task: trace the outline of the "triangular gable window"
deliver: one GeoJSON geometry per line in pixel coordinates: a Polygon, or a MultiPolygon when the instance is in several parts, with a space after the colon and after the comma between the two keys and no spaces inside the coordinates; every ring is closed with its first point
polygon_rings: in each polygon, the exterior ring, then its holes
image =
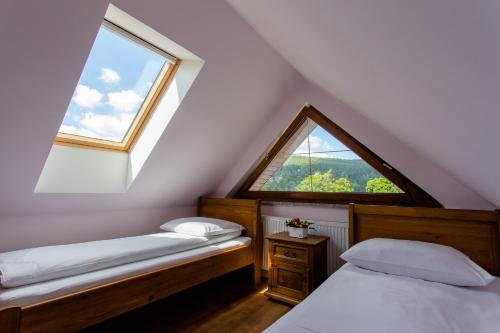
{"type": "Polygon", "coordinates": [[[389,165],[342,129],[311,106],[306,106],[282,135],[239,190],[236,196],[287,201],[308,201],[341,203],[356,202],[432,206],[441,206],[437,201],[389,165]]]}
{"type": "Polygon", "coordinates": [[[403,191],[362,159],[350,149],[312,120],[308,116],[302,126],[273,159],[266,169],[252,185],[249,191],[283,191],[316,192],[387,193],[403,193],[403,191]]]}

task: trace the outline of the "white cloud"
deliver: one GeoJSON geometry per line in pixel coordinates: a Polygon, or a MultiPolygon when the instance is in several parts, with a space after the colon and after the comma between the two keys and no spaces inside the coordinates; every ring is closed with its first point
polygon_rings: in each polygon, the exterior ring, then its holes
{"type": "Polygon", "coordinates": [[[123,90],[119,92],[108,93],[108,104],[112,106],[116,110],[124,112],[130,112],[135,111],[138,105],[142,102],[143,98],[133,90],[123,90]]]}
{"type": "Polygon", "coordinates": [[[326,151],[332,150],[333,148],[328,142],[319,137],[311,135],[309,139],[310,144],[311,148],[311,152],[326,151]]]}
{"type": "Polygon", "coordinates": [[[308,141],[307,137],[295,151],[294,154],[302,154],[309,153],[309,147],[310,145],[310,149],[311,153],[318,152],[320,152],[332,150],[333,147],[326,141],[324,140],[320,137],[312,135],[310,135],[308,141]]]}
{"type": "Polygon", "coordinates": [[[75,94],[72,99],[73,102],[80,106],[88,108],[93,108],[100,105],[103,94],[98,91],[98,90],[90,88],[84,85],[79,84],[75,90],[75,94]]]}
{"type": "Polygon", "coordinates": [[[101,75],[98,79],[106,83],[112,84],[115,83],[119,82],[121,78],[117,72],[109,68],[101,68],[101,75]]]}
{"type": "Polygon", "coordinates": [[[94,138],[120,142],[123,138],[128,130],[135,116],[131,114],[122,114],[114,116],[112,115],[102,115],[89,112],[85,114],[83,118],[78,122],[78,126],[66,125],[61,125],[60,132],[94,138]]]}
{"type": "Polygon", "coordinates": [[[82,136],[94,138],[99,138],[99,136],[95,133],[84,128],[76,127],[72,125],[68,125],[62,124],[59,130],[59,132],[67,134],[70,134],[82,136]]]}
{"type": "Polygon", "coordinates": [[[359,159],[361,158],[351,151],[341,143],[337,146],[332,141],[328,142],[328,141],[318,136],[310,135],[308,142],[307,137],[294,152],[293,154],[308,154],[309,152],[308,143],[310,146],[311,156],[316,157],[330,158],[347,159],[359,159]]]}

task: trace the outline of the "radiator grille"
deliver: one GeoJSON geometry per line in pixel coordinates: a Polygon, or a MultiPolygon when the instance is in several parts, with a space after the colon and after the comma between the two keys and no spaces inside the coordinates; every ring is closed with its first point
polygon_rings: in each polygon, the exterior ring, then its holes
{"type": "MultiPolygon", "coordinates": [[[[328,275],[332,274],[335,271],[344,263],[338,256],[348,248],[348,224],[344,222],[326,221],[312,221],[316,230],[309,230],[310,234],[316,234],[328,236],[330,237],[328,247],[328,258],[327,262],[328,268],[328,275]]],[[[288,230],[285,224],[285,221],[290,218],[270,216],[262,216],[263,230],[264,236],[288,230]]],[[[263,258],[263,269],[267,271],[269,262],[268,253],[268,240],[264,241],[263,258]]]]}

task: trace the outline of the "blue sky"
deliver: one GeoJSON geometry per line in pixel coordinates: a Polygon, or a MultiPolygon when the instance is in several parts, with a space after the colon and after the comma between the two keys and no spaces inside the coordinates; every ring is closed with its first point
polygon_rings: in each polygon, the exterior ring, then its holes
{"type": "Polygon", "coordinates": [[[101,26],[99,31],[61,126],[60,132],[119,142],[122,140],[166,61],[163,57],[101,26]]]}
{"type": "Polygon", "coordinates": [[[299,147],[295,150],[294,154],[308,154],[309,152],[308,142],[309,142],[310,148],[311,156],[347,159],[359,159],[361,158],[320,126],[318,124],[315,129],[309,134],[309,140],[306,138],[299,147]]]}

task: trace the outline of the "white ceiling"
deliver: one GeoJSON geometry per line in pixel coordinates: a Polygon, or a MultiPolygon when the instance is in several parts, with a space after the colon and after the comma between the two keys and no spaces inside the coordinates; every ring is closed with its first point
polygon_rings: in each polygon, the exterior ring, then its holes
{"type": "Polygon", "coordinates": [[[124,194],[34,194],[34,189],[108,4],[107,0],[79,1],[54,0],[49,2],[6,1],[0,3],[0,102],[0,215],[24,215],[44,213],[65,213],[195,205],[196,196],[214,191],[277,109],[303,80],[294,67],[307,78],[385,129],[404,143],[438,164],[500,207],[500,160],[498,153],[500,113],[494,107],[498,105],[500,47],[497,41],[500,24],[496,19],[500,3],[483,1],[429,0],[412,1],[396,0],[362,1],[356,0],[337,1],[259,0],[230,2],[267,41],[267,43],[223,0],[117,0],[112,3],[204,59],[206,64],[129,191],[124,194]]]}
{"type": "Polygon", "coordinates": [[[2,47],[0,54],[0,215],[26,215],[44,213],[56,213],[195,205],[197,196],[211,192],[237,158],[242,147],[253,137],[255,129],[263,122],[278,102],[300,75],[244,22],[238,14],[223,0],[209,2],[194,0],[171,1],[157,0],[115,0],[113,4],[204,59],[205,65],[129,191],[124,194],[34,194],[34,189],[79,77],[109,1],[57,1],[7,1],[0,4],[0,40],[2,47]]]}
{"type": "Polygon", "coordinates": [[[500,52],[500,2],[492,0],[316,0],[312,1],[296,0],[227,0],[259,34],[305,77],[345,103],[445,170],[500,208],[500,52]]]}

